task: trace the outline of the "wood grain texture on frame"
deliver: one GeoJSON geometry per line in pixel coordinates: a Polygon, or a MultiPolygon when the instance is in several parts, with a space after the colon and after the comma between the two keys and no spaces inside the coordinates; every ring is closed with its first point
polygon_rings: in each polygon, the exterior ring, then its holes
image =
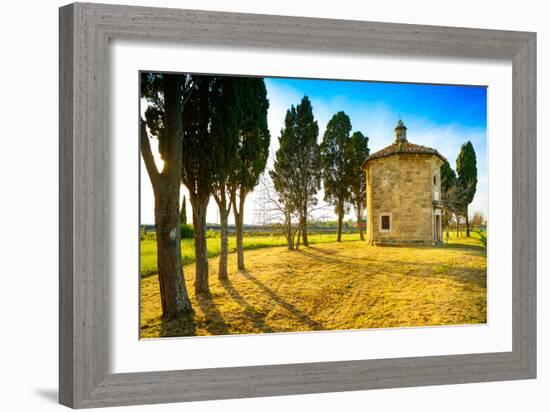
{"type": "Polygon", "coordinates": [[[281,395],[534,378],[536,371],[536,38],[534,33],[262,15],[76,3],[60,9],[60,285],[60,403],[76,408],[281,395]],[[373,53],[465,58],[491,58],[511,61],[513,69],[513,274],[513,347],[511,352],[387,359],[119,374],[109,374],[108,315],[109,226],[108,203],[109,184],[108,97],[109,40],[114,38],[182,42],[186,44],[238,46],[267,49],[306,50],[335,53],[373,53]]]}

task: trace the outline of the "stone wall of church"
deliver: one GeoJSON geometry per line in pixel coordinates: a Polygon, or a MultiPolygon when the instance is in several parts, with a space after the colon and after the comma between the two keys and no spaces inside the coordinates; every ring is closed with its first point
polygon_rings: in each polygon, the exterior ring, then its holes
{"type": "Polygon", "coordinates": [[[439,170],[440,160],[432,155],[397,154],[390,156],[372,160],[367,163],[367,238],[371,243],[382,242],[393,242],[397,243],[416,242],[432,243],[433,239],[434,221],[432,204],[434,188],[433,178],[436,172],[436,188],[439,181],[439,170]],[[390,215],[390,231],[383,230],[381,226],[381,215],[390,215]]]}

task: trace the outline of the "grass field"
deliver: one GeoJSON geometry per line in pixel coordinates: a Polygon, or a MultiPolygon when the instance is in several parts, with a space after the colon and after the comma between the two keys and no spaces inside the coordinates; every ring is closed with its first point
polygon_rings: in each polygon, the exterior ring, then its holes
{"type": "Polygon", "coordinates": [[[208,335],[396,327],[486,323],[486,251],[475,237],[451,239],[448,245],[433,247],[381,247],[367,246],[364,242],[318,243],[298,251],[289,251],[284,247],[273,247],[250,250],[245,253],[247,271],[237,271],[235,253],[229,255],[229,281],[221,282],[217,279],[217,258],[210,259],[210,286],[212,294],[209,298],[195,296],[193,292],[194,265],[184,266],[186,282],[195,312],[193,318],[164,323],[161,319],[161,309],[157,276],[146,276],[141,278],[141,337],[148,338],[167,336],[208,335]]]}
{"type": "MultiPolygon", "coordinates": [[[[151,236],[140,242],[141,247],[140,256],[140,268],[141,276],[148,276],[157,273],[157,257],[156,240],[151,236]]],[[[244,246],[245,250],[251,250],[269,247],[286,245],[286,239],[281,235],[244,235],[244,246]]],[[[193,243],[193,239],[183,239],[181,242],[182,260],[184,265],[195,262],[195,256],[193,243]]],[[[308,239],[311,244],[326,243],[336,242],[336,234],[328,233],[315,233],[309,235],[308,239]]],[[[209,257],[215,257],[219,256],[220,250],[220,241],[219,237],[207,238],[207,247],[209,257]]],[[[354,233],[347,234],[342,235],[344,241],[350,241],[359,240],[359,234],[354,233]]],[[[236,251],[236,245],[235,236],[229,236],[229,250],[231,254],[236,251]]]]}

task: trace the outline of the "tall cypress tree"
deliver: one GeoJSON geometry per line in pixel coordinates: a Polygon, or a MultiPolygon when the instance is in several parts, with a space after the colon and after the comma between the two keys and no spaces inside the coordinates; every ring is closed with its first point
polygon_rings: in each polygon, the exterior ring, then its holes
{"type": "Polygon", "coordinates": [[[311,207],[317,205],[317,199],[316,195],[320,188],[321,175],[320,166],[320,148],[317,142],[319,131],[318,125],[314,118],[311,103],[308,97],[304,96],[296,108],[295,115],[295,124],[292,126],[295,130],[294,137],[296,141],[294,145],[295,149],[295,159],[292,165],[296,172],[296,191],[298,195],[298,205],[297,203],[303,245],[309,246],[307,231],[307,224],[308,214],[311,207]]]}
{"type": "Polygon", "coordinates": [[[472,202],[476,192],[477,184],[477,165],[476,154],[472,144],[469,141],[462,145],[461,150],[456,160],[457,180],[457,185],[460,187],[463,194],[462,202],[465,220],[466,220],[466,231],[468,238],[470,235],[468,209],[469,204],[472,202]]]}
{"type": "Polygon", "coordinates": [[[350,200],[355,209],[357,217],[357,223],[361,240],[365,240],[363,229],[362,220],[363,212],[366,206],[366,176],[365,172],[362,168],[362,165],[369,153],[368,142],[370,139],[358,131],[352,134],[348,147],[347,153],[350,163],[351,183],[350,200]]]}
{"type": "Polygon", "coordinates": [[[212,166],[214,173],[212,194],[218,206],[220,219],[220,250],[218,274],[218,278],[222,280],[227,279],[227,265],[229,249],[228,244],[228,219],[231,208],[228,185],[232,175],[238,167],[238,160],[237,151],[239,142],[240,128],[243,121],[242,101],[243,97],[242,88],[247,79],[231,77],[217,77],[213,83],[212,88],[212,116],[210,129],[212,140],[211,152],[212,156],[212,166]]]}
{"type": "Polygon", "coordinates": [[[213,181],[215,177],[213,164],[212,149],[213,140],[210,131],[212,120],[212,107],[213,97],[211,92],[216,79],[212,76],[193,75],[193,90],[183,110],[183,117],[184,121],[183,130],[182,171],[181,180],[189,192],[189,198],[192,208],[194,235],[195,261],[195,294],[209,294],[209,279],[206,228],[206,219],[207,209],[212,190],[213,181]]]}
{"type": "Polygon", "coordinates": [[[298,176],[299,172],[296,166],[298,149],[298,139],[296,135],[297,112],[295,107],[291,106],[286,113],[283,127],[278,138],[279,146],[275,154],[275,159],[273,169],[269,173],[273,183],[274,188],[277,193],[278,199],[284,209],[284,226],[290,229],[285,232],[287,240],[287,246],[289,250],[295,249],[294,232],[292,229],[292,220],[293,216],[299,215],[301,194],[298,176]]]}
{"type": "Polygon", "coordinates": [[[323,184],[325,195],[325,201],[334,206],[334,210],[338,217],[338,230],[337,241],[341,242],[343,219],[345,214],[349,208],[349,203],[351,196],[351,172],[350,163],[347,153],[350,140],[351,123],[349,118],[342,110],[334,115],[328,123],[321,146],[321,157],[323,184]]]}
{"type": "Polygon", "coordinates": [[[239,140],[236,153],[237,167],[233,172],[228,182],[231,203],[235,217],[236,229],[237,259],[238,269],[245,270],[243,237],[244,215],[244,208],[247,195],[258,185],[260,176],[265,169],[269,153],[270,137],[267,121],[267,113],[269,106],[264,79],[260,78],[246,78],[242,80],[240,88],[243,117],[239,129],[239,140]]]}

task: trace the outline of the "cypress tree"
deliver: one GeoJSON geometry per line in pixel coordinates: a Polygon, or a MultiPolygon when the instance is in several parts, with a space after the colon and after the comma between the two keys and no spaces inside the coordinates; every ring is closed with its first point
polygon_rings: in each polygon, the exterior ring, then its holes
{"type": "Polygon", "coordinates": [[[213,100],[212,91],[216,80],[214,76],[192,75],[193,89],[186,105],[183,110],[184,123],[183,128],[182,171],[181,180],[189,192],[189,198],[192,208],[194,235],[195,261],[195,294],[209,294],[209,275],[206,230],[206,219],[207,209],[212,190],[213,181],[215,177],[215,171],[212,166],[214,161],[212,149],[213,140],[210,131],[212,120],[212,104],[213,100]]]}
{"type": "Polygon", "coordinates": [[[237,265],[240,270],[245,270],[243,237],[244,215],[244,208],[247,195],[258,185],[260,176],[265,169],[269,153],[270,135],[267,123],[267,113],[269,106],[264,79],[260,78],[242,78],[240,88],[243,118],[239,126],[239,139],[236,154],[237,166],[228,180],[228,187],[236,225],[237,265]]]}
{"type": "Polygon", "coordinates": [[[369,138],[363,135],[361,132],[357,131],[352,134],[348,147],[348,156],[350,163],[351,183],[350,200],[356,210],[358,228],[361,240],[365,240],[362,223],[363,212],[366,207],[366,176],[365,172],[362,168],[363,163],[369,154],[370,151],[368,145],[369,138]]]}
{"type": "Polygon", "coordinates": [[[349,159],[347,155],[350,139],[351,123],[349,118],[342,110],[334,115],[328,123],[321,146],[321,157],[323,184],[325,195],[325,201],[334,206],[334,210],[338,217],[338,230],[337,241],[341,242],[343,219],[345,214],[349,208],[349,203],[351,196],[351,184],[352,176],[349,159]]]}
{"type": "Polygon", "coordinates": [[[449,227],[453,214],[456,215],[457,223],[457,236],[458,234],[458,222],[459,216],[455,213],[457,212],[455,204],[456,192],[456,179],[457,179],[455,171],[451,168],[449,163],[446,159],[440,169],[441,183],[441,198],[443,205],[442,223],[446,230],[448,239],[448,233],[449,227]]]}
{"type": "Polygon", "coordinates": [[[141,153],[153,188],[155,200],[155,222],[158,272],[163,318],[172,319],[184,314],[192,314],[192,309],[185,283],[181,257],[179,221],[180,217],[179,212],[180,180],[182,167],[181,156],[182,141],[181,137],[182,127],[181,110],[188,92],[189,78],[180,76],[167,74],[143,73],[141,77],[141,97],[147,101],[147,108],[145,112],[145,120],[141,119],[140,136],[141,153]],[[149,140],[149,134],[159,141],[159,153],[165,164],[160,172],[156,166],[149,140]]]}
{"type": "Polygon", "coordinates": [[[292,217],[298,215],[300,210],[300,197],[299,172],[296,166],[297,158],[297,154],[299,150],[296,126],[297,120],[297,113],[296,109],[293,105],[287,110],[283,127],[278,138],[279,142],[279,147],[275,154],[275,159],[273,169],[269,173],[279,200],[284,208],[285,227],[291,228],[285,234],[287,238],[287,246],[289,250],[295,249],[294,234],[292,227],[292,217]]]}
{"type": "Polygon", "coordinates": [[[469,141],[462,145],[461,150],[456,161],[456,170],[458,175],[457,180],[457,185],[460,187],[463,194],[462,203],[464,216],[466,221],[466,232],[468,237],[470,236],[468,210],[468,206],[472,202],[476,192],[477,184],[477,165],[476,154],[474,149],[472,143],[469,141]]]}

